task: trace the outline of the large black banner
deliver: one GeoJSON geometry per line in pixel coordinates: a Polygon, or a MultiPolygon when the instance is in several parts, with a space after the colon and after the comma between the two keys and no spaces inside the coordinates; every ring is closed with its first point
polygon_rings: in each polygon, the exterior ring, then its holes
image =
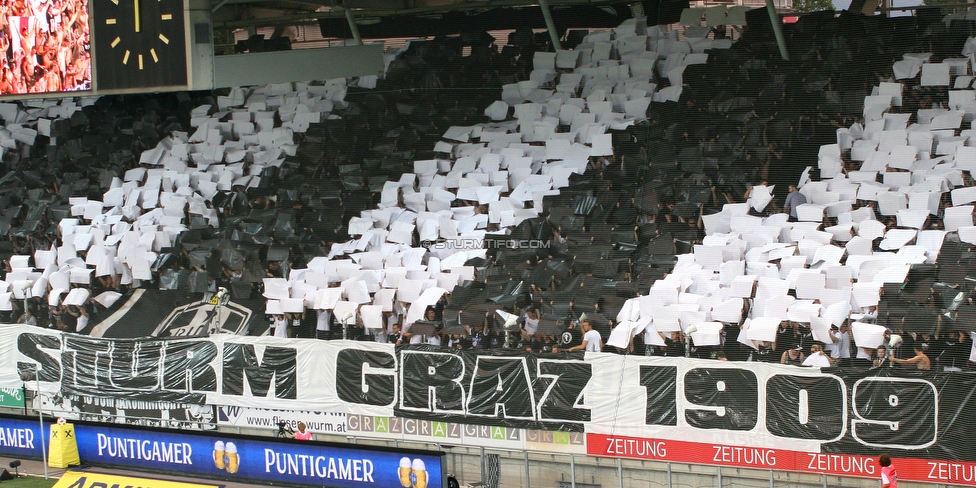
{"type": "Polygon", "coordinates": [[[976,423],[976,376],[964,373],[944,373],[886,369],[814,369],[789,366],[596,354],[581,356],[543,356],[476,351],[450,352],[407,345],[397,349],[401,390],[394,411],[400,417],[516,427],[594,432],[680,439],[741,439],[741,444],[795,449],[798,443],[815,451],[852,454],[885,452],[927,459],[976,460],[976,443],[970,442],[967,426],[976,423]]]}
{"type": "Polygon", "coordinates": [[[863,452],[866,447],[898,455],[920,458],[976,461],[976,444],[972,440],[971,426],[976,425],[976,376],[966,373],[935,373],[883,369],[866,371],[830,371],[843,378],[849,400],[847,409],[851,427],[845,436],[838,441],[824,444],[824,452],[863,452]]]}
{"type": "Polygon", "coordinates": [[[586,353],[536,355],[517,352],[482,350],[456,351],[428,346],[400,346],[365,342],[286,339],[219,334],[208,338],[179,338],[146,340],[102,339],[61,333],[28,326],[0,326],[0,387],[32,389],[36,377],[56,400],[103,405],[124,404],[138,410],[178,407],[198,418],[203,410],[222,406],[317,411],[523,429],[572,432],[658,441],[685,441],[798,452],[870,456],[884,451],[905,458],[976,462],[976,443],[971,442],[969,426],[976,424],[976,375],[892,369],[819,369],[774,364],[586,353]]]}

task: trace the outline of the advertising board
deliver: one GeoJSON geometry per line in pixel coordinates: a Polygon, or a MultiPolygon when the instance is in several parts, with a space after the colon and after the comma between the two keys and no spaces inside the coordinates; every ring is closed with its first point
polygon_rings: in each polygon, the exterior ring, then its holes
{"type": "MultiPolygon", "coordinates": [[[[99,424],[80,423],[74,426],[81,462],[96,465],[131,468],[135,470],[177,473],[229,481],[278,483],[358,488],[366,487],[441,488],[445,486],[442,453],[425,451],[368,448],[359,446],[241,436],[226,434],[171,431],[99,424]]],[[[40,425],[26,418],[0,417],[0,455],[41,458],[40,425]]]]}

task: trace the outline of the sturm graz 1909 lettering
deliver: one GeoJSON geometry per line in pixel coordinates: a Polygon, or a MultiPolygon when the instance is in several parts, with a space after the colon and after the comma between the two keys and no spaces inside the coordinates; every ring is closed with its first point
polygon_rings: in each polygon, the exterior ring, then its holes
{"type": "Polygon", "coordinates": [[[720,367],[685,359],[571,355],[547,356],[489,351],[450,351],[428,347],[402,347],[316,341],[279,342],[254,338],[224,337],[138,341],[95,338],[46,332],[17,334],[17,368],[27,382],[59,383],[61,394],[134,401],[213,405],[242,405],[266,408],[310,408],[352,412],[367,406],[372,415],[544,430],[580,431],[628,426],[652,426],[656,436],[719,435],[723,432],[772,437],[787,441],[815,441],[824,452],[853,453],[862,448],[909,451],[930,459],[970,460],[976,449],[958,447],[966,432],[950,427],[974,421],[970,396],[948,395],[946,391],[972,391],[974,382],[969,375],[903,374],[897,372],[787,369],[779,366],[750,367],[725,364],[720,367]],[[610,401],[627,405],[608,417],[604,408],[610,401]],[[334,361],[334,369],[299,368],[299,364],[323,364],[334,361]]]}

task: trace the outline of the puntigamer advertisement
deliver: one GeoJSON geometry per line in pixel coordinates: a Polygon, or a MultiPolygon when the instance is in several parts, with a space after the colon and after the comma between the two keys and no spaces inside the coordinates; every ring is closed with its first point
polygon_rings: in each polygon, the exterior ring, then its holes
{"type": "MultiPolygon", "coordinates": [[[[352,488],[365,487],[441,488],[445,486],[441,453],[405,450],[375,450],[297,441],[275,441],[228,435],[191,434],[98,425],[76,425],[75,430],[80,456],[84,463],[130,467],[142,470],[168,471],[222,479],[252,480],[303,485],[321,485],[352,488]]],[[[10,456],[41,456],[39,424],[25,419],[0,417],[0,454],[10,456]]]]}

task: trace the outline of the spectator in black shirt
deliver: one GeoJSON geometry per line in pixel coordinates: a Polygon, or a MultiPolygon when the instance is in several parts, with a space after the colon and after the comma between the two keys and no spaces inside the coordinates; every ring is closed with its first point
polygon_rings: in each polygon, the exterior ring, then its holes
{"type": "Polygon", "coordinates": [[[392,328],[393,328],[393,332],[388,336],[388,342],[395,345],[399,345],[403,344],[403,340],[404,338],[402,333],[400,324],[394,324],[392,328]]]}
{"type": "Polygon", "coordinates": [[[803,353],[802,346],[798,345],[785,351],[781,356],[780,363],[789,365],[800,366],[806,358],[806,355],[803,353]]]}
{"type": "Polygon", "coordinates": [[[60,308],[61,312],[59,316],[59,323],[57,326],[59,329],[70,332],[75,332],[77,325],[77,317],[73,315],[68,312],[67,306],[63,305],[60,308]]]}
{"type": "Polygon", "coordinates": [[[471,343],[471,347],[475,349],[484,349],[488,347],[488,337],[484,330],[484,326],[479,324],[474,327],[474,331],[470,335],[471,343]]]}
{"type": "Polygon", "coordinates": [[[659,333],[665,343],[664,352],[663,356],[674,357],[683,357],[685,354],[685,347],[683,342],[683,338],[680,332],[672,332],[670,337],[659,331],[659,333]]]}
{"type": "Polygon", "coordinates": [[[582,344],[582,333],[575,321],[570,323],[569,327],[563,332],[558,341],[558,351],[566,351],[573,347],[582,344]]]}
{"type": "Polygon", "coordinates": [[[267,278],[283,278],[283,272],[278,262],[275,261],[267,262],[266,275],[267,278]]]}
{"type": "Polygon", "coordinates": [[[741,326],[736,323],[727,323],[724,328],[725,336],[724,346],[723,349],[729,361],[744,361],[748,359],[749,353],[749,349],[744,345],[738,342],[738,337],[741,332],[741,326]]]}
{"type": "Polygon", "coordinates": [[[555,348],[559,348],[552,336],[548,335],[544,335],[539,339],[540,345],[540,349],[536,352],[541,352],[548,353],[553,352],[555,348]]]}
{"type": "Polygon", "coordinates": [[[778,352],[783,352],[794,349],[796,346],[800,345],[800,335],[797,324],[785,321],[781,323],[776,335],[775,348],[778,352]]]}
{"type": "Polygon", "coordinates": [[[760,343],[758,349],[752,353],[751,358],[752,361],[774,363],[778,362],[780,358],[775,355],[775,343],[765,341],[760,343]]]}
{"type": "Polygon", "coordinates": [[[888,356],[887,349],[885,345],[880,345],[876,350],[876,354],[872,362],[872,368],[884,368],[891,367],[892,363],[888,360],[888,356]]]}
{"type": "Polygon", "coordinates": [[[957,331],[950,331],[947,338],[941,344],[941,351],[937,356],[939,367],[944,368],[958,368],[962,369],[966,366],[971,348],[971,342],[964,341],[962,335],[957,331]]]}
{"type": "Polygon", "coordinates": [[[487,336],[487,348],[492,349],[499,349],[503,348],[505,340],[505,336],[497,330],[487,336]]]}

